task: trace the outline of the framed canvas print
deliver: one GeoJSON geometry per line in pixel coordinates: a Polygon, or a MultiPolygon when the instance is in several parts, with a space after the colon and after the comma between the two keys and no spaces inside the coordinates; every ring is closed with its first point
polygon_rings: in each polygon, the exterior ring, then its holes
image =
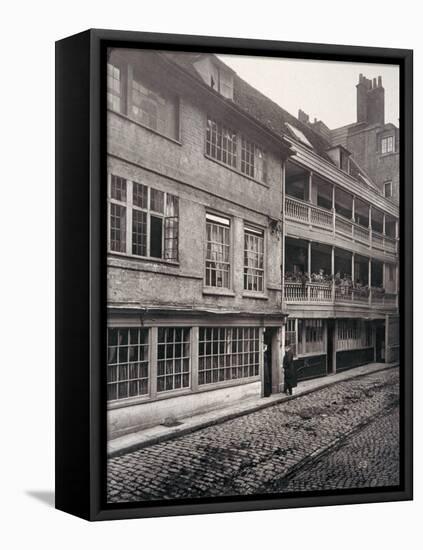
{"type": "Polygon", "coordinates": [[[412,499],[412,51],[402,50],[96,30],[90,30],[57,42],[56,49],[56,306],[56,507],[86,519],[96,520],[402,500],[412,499]]]}

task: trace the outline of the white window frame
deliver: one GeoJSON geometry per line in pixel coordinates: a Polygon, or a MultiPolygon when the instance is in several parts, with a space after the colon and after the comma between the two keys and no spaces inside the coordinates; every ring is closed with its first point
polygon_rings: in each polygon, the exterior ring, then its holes
{"type": "Polygon", "coordinates": [[[261,184],[267,185],[267,156],[265,150],[243,134],[236,130],[225,125],[215,118],[207,114],[206,121],[205,148],[205,153],[206,157],[222,165],[238,172],[244,176],[261,184]],[[231,151],[225,150],[225,160],[223,160],[223,147],[224,141],[223,134],[224,130],[232,136],[230,142],[235,144],[231,151]],[[216,129],[215,132],[217,136],[222,136],[220,146],[212,143],[211,139],[213,124],[216,129]],[[257,158],[261,158],[262,162],[261,172],[258,168],[257,158]],[[251,165],[254,173],[251,176],[251,165]],[[232,159],[228,163],[228,155],[232,159]],[[219,149],[221,154],[216,154],[219,149]],[[213,152],[214,147],[215,155],[213,152]]]}
{"type": "Polygon", "coordinates": [[[218,291],[227,291],[232,289],[232,274],[233,270],[232,243],[232,220],[228,217],[210,212],[206,212],[205,219],[205,242],[204,265],[204,287],[207,289],[215,289],[218,291]],[[228,286],[223,286],[207,284],[209,279],[208,272],[212,273],[214,271],[216,272],[216,282],[217,280],[217,273],[223,270],[215,268],[215,270],[207,266],[208,262],[214,262],[217,264],[224,264],[228,266],[228,286]],[[208,224],[224,228],[224,234],[228,234],[228,243],[221,243],[213,241],[209,241],[207,234],[207,228],[208,224]],[[228,261],[217,261],[212,258],[208,258],[208,254],[209,242],[211,246],[214,243],[228,248],[228,261]]]}
{"type": "Polygon", "coordinates": [[[266,246],[265,231],[261,229],[248,224],[244,224],[243,247],[243,286],[244,292],[250,292],[264,295],[266,286],[266,246]],[[247,234],[255,238],[261,239],[262,247],[261,252],[252,252],[259,257],[261,256],[262,264],[262,268],[250,266],[246,262],[246,254],[251,253],[251,250],[247,250],[245,242],[247,234]],[[248,283],[246,283],[245,277],[252,277],[252,280],[259,282],[261,279],[261,288],[253,289],[248,288],[248,283]],[[248,270],[252,270],[253,274],[248,274],[248,270]]]}
{"type": "Polygon", "coordinates": [[[393,153],[395,150],[395,136],[393,135],[389,135],[381,137],[381,154],[386,154],[393,153]],[[389,142],[390,144],[391,142],[392,146],[393,147],[388,147],[389,142]]]}
{"type": "Polygon", "coordinates": [[[127,179],[115,173],[108,173],[108,252],[115,254],[121,254],[135,258],[144,259],[169,263],[179,263],[179,225],[180,221],[179,208],[180,201],[178,196],[142,183],[127,179]],[[112,250],[111,245],[111,212],[112,204],[116,204],[126,209],[126,240],[125,251],[120,251],[112,250]],[[133,210],[144,212],[147,216],[146,233],[146,255],[138,255],[133,252],[133,210]],[[162,220],[161,250],[162,252],[161,257],[151,256],[151,215],[162,220]],[[176,258],[166,258],[166,251],[165,247],[166,241],[166,220],[177,218],[176,231],[176,258]],[[126,180],[126,201],[120,201],[111,197],[112,181],[113,176],[126,180]],[[134,204],[133,199],[133,194],[134,184],[143,185],[147,190],[147,207],[145,208],[134,204]],[[151,209],[151,191],[153,190],[163,194],[163,213],[151,209]],[[177,198],[178,216],[167,216],[166,212],[168,196],[177,198]]]}

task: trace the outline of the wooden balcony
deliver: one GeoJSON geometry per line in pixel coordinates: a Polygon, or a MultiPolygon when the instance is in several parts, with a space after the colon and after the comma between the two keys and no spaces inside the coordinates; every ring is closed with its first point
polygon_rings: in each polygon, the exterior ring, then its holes
{"type": "Polygon", "coordinates": [[[284,282],[284,298],[287,303],[319,304],[334,305],[353,304],[380,309],[388,309],[390,310],[398,308],[398,295],[385,293],[379,289],[356,289],[346,286],[336,285],[333,283],[311,283],[307,282],[304,284],[297,282],[284,282]]]}
{"type": "Polygon", "coordinates": [[[398,240],[365,227],[346,218],[337,213],[333,210],[328,210],[306,202],[290,197],[285,197],[285,215],[287,219],[306,225],[330,232],[335,236],[339,235],[373,248],[386,252],[396,254],[398,251],[398,240]]]}

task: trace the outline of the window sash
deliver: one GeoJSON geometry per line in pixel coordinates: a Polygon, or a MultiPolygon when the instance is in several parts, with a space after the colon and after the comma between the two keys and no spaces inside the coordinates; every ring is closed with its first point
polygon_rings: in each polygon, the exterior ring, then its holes
{"type": "Polygon", "coordinates": [[[210,157],[229,166],[238,170],[245,175],[253,179],[263,182],[266,180],[266,159],[264,151],[258,146],[233,129],[227,127],[209,117],[207,119],[206,142],[206,154],[210,157]],[[241,155],[237,154],[240,149],[241,155]]]}
{"type": "Polygon", "coordinates": [[[231,264],[231,260],[230,255],[231,251],[230,244],[230,225],[224,225],[206,217],[206,262],[205,285],[209,287],[230,288],[231,264]]]}
{"type": "Polygon", "coordinates": [[[178,261],[179,239],[179,197],[121,177],[111,174],[109,180],[109,251],[124,253],[130,256],[136,257],[155,258],[170,261],[178,261]],[[153,230],[155,226],[159,231],[158,240],[154,240],[153,230]]]}
{"type": "Polygon", "coordinates": [[[178,139],[178,132],[179,104],[176,97],[174,97],[170,94],[164,94],[159,92],[149,85],[142,81],[138,75],[132,78],[130,98],[131,96],[131,116],[139,123],[161,134],[174,139],[178,139]]]}
{"type": "Polygon", "coordinates": [[[198,382],[200,386],[217,383],[224,383],[229,381],[254,378],[259,375],[260,356],[259,339],[259,327],[238,327],[234,328],[200,327],[199,332],[198,363],[198,382]]]}
{"type": "Polygon", "coordinates": [[[149,329],[139,328],[108,328],[107,334],[108,338],[107,347],[108,351],[107,362],[107,397],[108,401],[116,401],[133,397],[148,396],[149,392],[149,329]]]}
{"type": "Polygon", "coordinates": [[[259,292],[264,292],[264,233],[261,231],[245,228],[244,233],[244,290],[259,292]]]}
{"type": "Polygon", "coordinates": [[[190,345],[190,328],[158,327],[157,350],[157,393],[187,388],[190,388],[190,356],[191,352],[190,345]]]}
{"type": "Polygon", "coordinates": [[[109,108],[117,112],[121,112],[121,72],[119,68],[110,63],[107,63],[107,104],[109,108]]]}
{"type": "Polygon", "coordinates": [[[388,136],[381,139],[381,150],[382,154],[384,154],[395,151],[394,150],[394,136],[388,136]]]}

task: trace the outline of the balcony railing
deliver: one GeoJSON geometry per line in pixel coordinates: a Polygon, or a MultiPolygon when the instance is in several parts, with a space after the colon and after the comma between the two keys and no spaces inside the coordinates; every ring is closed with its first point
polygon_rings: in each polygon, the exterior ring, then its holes
{"type": "Polygon", "coordinates": [[[285,214],[287,219],[311,226],[330,231],[335,234],[342,235],[367,246],[388,252],[394,253],[398,253],[398,244],[397,239],[384,235],[356,223],[346,218],[332,210],[331,211],[291,197],[285,197],[285,214]]]}
{"type": "Polygon", "coordinates": [[[395,309],[398,303],[396,294],[389,294],[384,292],[379,289],[358,289],[331,283],[322,284],[314,283],[284,282],[284,297],[286,302],[291,303],[305,303],[312,304],[316,303],[327,304],[354,304],[385,309],[395,309]]]}

